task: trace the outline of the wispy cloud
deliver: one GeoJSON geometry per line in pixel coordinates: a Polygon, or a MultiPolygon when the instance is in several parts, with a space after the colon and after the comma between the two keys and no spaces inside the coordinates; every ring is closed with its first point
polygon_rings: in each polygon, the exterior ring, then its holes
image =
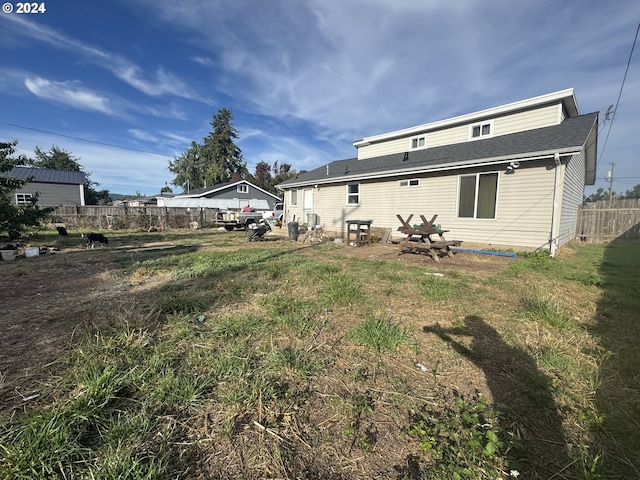
{"type": "Polygon", "coordinates": [[[188,85],[173,74],[160,67],[151,74],[147,74],[137,65],[125,57],[113,54],[103,49],[86,43],[46,26],[20,17],[16,15],[9,15],[9,24],[14,34],[28,37],[48,44],[54,47],[73,51],[94,64],[110,71],[118,78],[132,87],[150,96],[171,95],[191,99],[200,98],[190,89],[188,85]]]}
{"type": "Polygon", "coordinates": [[[191,58],[193,61],[201,65],[209,67],[216,65],[213,59],[207,56],[202,56],[196,55],[191,58]]]}
{"type": "Polygon", "coordinates": [[[118,112],[114,111],[111,104],[111,100],[107,97],[82,87],[80,82],[74,81],[57,82],[37,77],[25,79],[24,83],[27,89],[33,94],[39,97],[61,104],[70,106],[84,110],[91,110],[114,116],[122,116],[118,112]]]}
{"type": "Polygon", "coordinates": [[[320,132],[328,131],[354,140],[362,136],[423,123],[573,86],[585,80],[591,85],[597,85],[594,49],[602,53],[629,43],[619,27],[627,15],[622,8],[590,2],[590,9],[581,9],[548,0],[508,8],[503,2],[488,3],[475,0],[449,2],[404,0],[400,1],[328,0],[258,2],[143,0],[160,19],[181,30],[190,32],[198,54],[191,58],[218,58],[219,88],[254,112],[283,120],[291,117],[314,123],[320,132]],[[603,24],[598,20],[606,16],[614,21],[603,24]]]}

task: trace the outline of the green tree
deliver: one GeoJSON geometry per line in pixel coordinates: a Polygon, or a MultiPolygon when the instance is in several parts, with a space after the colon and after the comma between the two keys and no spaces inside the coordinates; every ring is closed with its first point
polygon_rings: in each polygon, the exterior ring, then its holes
{"type": "MultiPolygon", "coordinates": [[[[36,159],[27,159],[27,164],[34,167],[69,171],[85,171],[79,162],[80,158],[74,156],[69,152],[54,145],[48,151],[44,151],[38,146],[35,147],[35,151],[36,159]]],[[[84,187],[85,203],[89,205],[95,205],[111,201],[108,190],[104,189],[99,191],[95,188],[99,183],[90,181],[90,173],[84,172],[87,179],[87,183],[84,187]]]]}
{"type": "Polygon", "coordinates": [[[629,199],[636,199],[640,198],[640,184],[637,185],[636,185],[631,189],[626,191],[624,195],[624,198],[629,199]]]}
{"type": "Polygon", "coordinates": [[[276,160],[272,167],[268,162],[262,161],[257,164],[256,165],[254,173],[245,175],[247,180],[265,190],[276,195],[279,194],[275,186],[280,183],[291,178],[294,178],[297,172],[291,168],[291,165],[286,163],[280,163],[276,160]]]}
{"type": "Polygon", "coordinates": [[[244,177],[248,171],[240,149],[234,142],[238,137],[236,130],[232,123],[233,118],[230,110],[223,108],[215,115],[210,123],[213,129],[204,140],[203,152],[207,161],[207,179],[214,183],[222,182],[230,180],[234,174],[244,177]]]}
{"type": "Polygon", "coordinates": [[[276,185],[290,179],[294,178],[298,172],[292,169],[290,164],[284,163],[278,163],[278,161],[275,161],[272,169],[274,177],[274,194],[275,192],[275,185],[276,185]]]}
{"type": "Polygon", "coordinates": [[[26,204],[15,205],[12,199],[13,192],[28,183],[29,179],[20,180],[7,176],[13,167],[25,165],[28,160],[24,157],[12,158],[18,141],[0,143],[0,232],[6,232],[11,239],[19,238],[25,234],[33,227],[38,227],[43,220],[47,218],[53,208],[42,208],[37,205],[38,194],[34,194],[26,204]]]}
{"type": "Polygon", "coordinates": [[[169,170],[176,175],[171,183],[176,186],[181,187],[186,191],[228,181],[234,178],[244,178],[248,172],[240,148],[234,143],[238,136],[232,121],[231,110],[221,109],[211,120],[212,131],[203,140],[203,145],[193,141],[187,150],[169,163],[169,170]]]}
{"type": "Polygon", "coordinates": [[[202,146],[193,140],[191,144],[186,151],[169,163],[169,170],[177,176],[174,179],[171,183],[178,187],[182,187],[185,193],[191,189],[200,188],[205,186],[206,179],[205,175],[204,158],[202,152],[202,146]]]}
{"type": "Polygon", "coordinates": [[[75,157],[69,152],[54,145],[53,145],[48,152],[43,151],[39,146],[35,146],[35,152],[36,158],[27,162],[34,167],[58,170],[75,171],[82,171],[82,167],[79,162],[79,158],[75,157]]]}
{"type": "Polygon", "coordinates": [[[596,192],[588,196],[585,200],[588,202],[595,202],[608,199],[609,197],[608,191],[601,187],[596,190],[596,192]]]}

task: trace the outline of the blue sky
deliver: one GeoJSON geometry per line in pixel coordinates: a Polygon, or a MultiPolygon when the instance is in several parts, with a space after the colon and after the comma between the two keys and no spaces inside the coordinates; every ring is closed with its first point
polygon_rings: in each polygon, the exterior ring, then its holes
{"type": "MultiPolygon", "coordinates": [[[[46,12],[35,14],[0,13],[0,141],[18,139],[19,152],[32,156],[35,145],[47,150],[54,144],[74,154],[96,182],[113,193],[155,194],[175,177],[167,169],[169,161],[208,134],[212,117],[221,107],[232,110],[242,152],[251,172],[259,161],[290,163],[295,170],[311,169],[333,160],[355,157],[353,142],[364,137],[439,120],[573,87],[581,113],[600,111],[602,121],[608,106],[616,104],[640,19],[640,3],[636,0],[597,1],[429,0],[51,0],[44,2],[46,12]]],[[[640,183],[640,45],[635,50],[615,117],[601,126],[597,186],[609,188],[605,175],[614,162],[614,191],[624,191],[640,183]]]]}

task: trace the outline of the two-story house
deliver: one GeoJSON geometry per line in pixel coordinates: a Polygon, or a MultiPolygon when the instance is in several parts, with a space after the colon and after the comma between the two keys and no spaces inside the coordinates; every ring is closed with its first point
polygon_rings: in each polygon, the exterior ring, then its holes
{"type": "Polygon", "coordinates": [[[373,220],[372,226],[391,230],[393,236],[401,236],[396,230],[400,225],[397,215],[430,218],[437,213],[436,223],[449,231],[448,237],[464,241],[466,245],[521,249],[549,248],[553,255],[557,247],[575,238],[578,209],[583,200],[584,185],[594,185],[596,169],[598,113],[580,115],[573,88],[423,125],[368,137],[356,141],[357,157],[333,162],[284,182],[278,186],[284,193],[286,222],[314,219],[332,236],[345,236],[347,220],[373,220]]]}

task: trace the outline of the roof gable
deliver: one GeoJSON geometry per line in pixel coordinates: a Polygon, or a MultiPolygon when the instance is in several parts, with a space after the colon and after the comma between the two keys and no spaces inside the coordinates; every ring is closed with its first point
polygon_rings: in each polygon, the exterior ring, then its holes
{"type": "Polygon", "coordinates": [[[206,187],[190,190],[188,194],[176,195],[176,197],[187,198],[193,198],[202,197],[217,193],[242,184],[245,184],[269,196],[273,197],[273,199],[280,200],[278,196],[271,193],[245,180],[242,180],[234,182],[225,182],[206,187]]]}

